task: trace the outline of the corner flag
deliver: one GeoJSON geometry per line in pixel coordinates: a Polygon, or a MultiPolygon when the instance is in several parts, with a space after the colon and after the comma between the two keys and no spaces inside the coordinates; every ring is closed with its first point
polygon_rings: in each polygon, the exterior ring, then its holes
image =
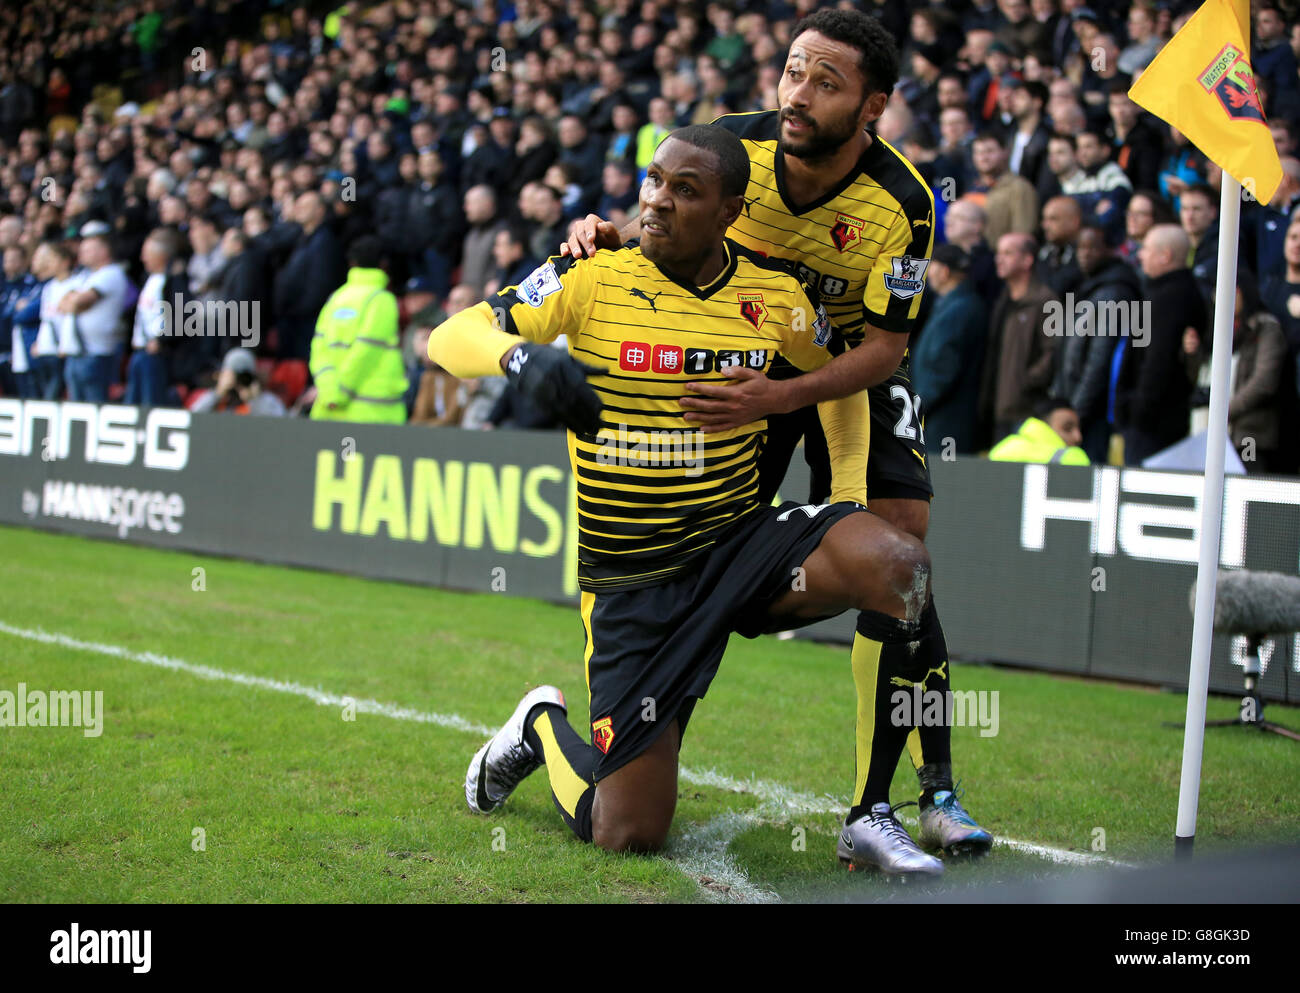
{"type": "Polygon", "coordinates": [[[1183,132],[1192,143],[1261,202],[1268,203],[1281,181],[1281,166],[1265,117],[1249,60],[1249,0],[1207,0],[1153,60],[1128,93],[1135,103],[1183,132]]]}
{"type": "Polygon", "coordinates": [[[1175,857],[1190,858],[1194,842],[1201,775],[1208,683],[1221,536],[1227,420],[1242,186],[1262,203],[1271,200],[1281,182],[1280,162],[1259,99],[1249,58],[1250,26],[1248,0],[1206,0],[1149,66],[1128,94],[1136,103],[1176,127],[1224,171],[1221,187],[1215,293],[1209,421],[1199,523],[1197,580],[1175,845],[1175,857]]]}

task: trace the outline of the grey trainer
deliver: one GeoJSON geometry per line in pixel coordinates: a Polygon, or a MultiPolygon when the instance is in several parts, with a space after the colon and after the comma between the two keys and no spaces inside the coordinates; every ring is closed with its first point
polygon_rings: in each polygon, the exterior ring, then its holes
{"type": "Polygon", "coordinates": [[[912,801],[892,806],[885,802],[874,804],[869,813],[844,826],[839,837],[837,852],[841,862],[853,869],[872,867],[891,875],[941,875],[944,870],[943,863],[919,848],[894,816],[895,811],[912,801]]]}

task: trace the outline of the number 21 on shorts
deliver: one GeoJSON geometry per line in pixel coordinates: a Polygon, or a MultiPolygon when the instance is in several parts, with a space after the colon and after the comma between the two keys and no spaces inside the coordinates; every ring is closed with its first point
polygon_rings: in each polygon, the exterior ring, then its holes
{"type": "Polygon", "coordinates": [[[921,400],[919,394],[910,394],[905,387],[896,384],[890,387],[891,397],[898,401],[902,408],[902,413],[895,425],[894,432],[897,437],[909,440],[919,440],[923,445],[925,441],[922,421],[921,400]]]}

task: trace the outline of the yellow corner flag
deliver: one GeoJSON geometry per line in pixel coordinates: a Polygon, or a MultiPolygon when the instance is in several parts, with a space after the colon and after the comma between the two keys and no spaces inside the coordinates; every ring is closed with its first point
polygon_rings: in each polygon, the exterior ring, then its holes
{"type": "Polygon", "coordinates": [[[1191,142],[1261,202],[1268,203],[1281,181],[1281,164],[1264,115],[1249,59],[1249,0],[1206,0],[1143,72],[1128,94],[1136,103],[1183,132],[1191,142]]]}

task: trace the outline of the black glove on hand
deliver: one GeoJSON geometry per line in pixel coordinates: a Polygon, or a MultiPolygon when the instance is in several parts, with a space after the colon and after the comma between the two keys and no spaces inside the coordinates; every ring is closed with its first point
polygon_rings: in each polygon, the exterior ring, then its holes
{"type": "Polygon", "coordinates": [[[589,375],[605,371],[581,362],[553,347],[525,341],[514,349],[507,363],[506,375],[509,382],[522,394],[579,435],[595,435],[600,427],[601,401],[585,379],[589,375]]]}

